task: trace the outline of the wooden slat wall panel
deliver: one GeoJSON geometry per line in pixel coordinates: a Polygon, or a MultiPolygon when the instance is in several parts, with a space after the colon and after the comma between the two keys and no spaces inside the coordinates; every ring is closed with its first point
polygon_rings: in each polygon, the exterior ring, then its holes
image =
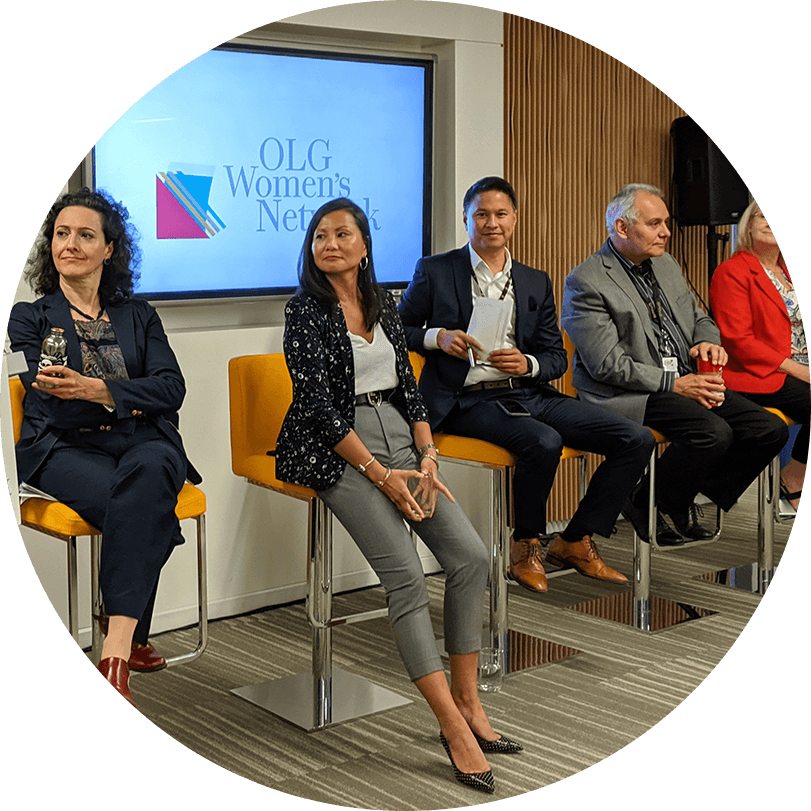
{"type": "MultiPolygon", "coordinates": [[[[627,182],[648,182],[661,188],[669,200],[671,185],[671,148],[669,131],[673,120],[685,114],[673,101],[634,71],[598,49],[553,28],[517,16],[505,15],[505,112],[505,175],[517,189],[520,219],[510,248],[516,259],[550,273],[559,307],[566,273],[601,246],[607,235],[604,220],[606,202],[627,182]]],[[[707,301],[707,266],[706,227],[675,228],[669,248],[703,300],[707,301]]],[[[548,520],[566,520],[577,505],[576,465],[563,465],[549,501],[548,520]]],[[[591,471],[599,460],[590,459],[591,471]]]]}

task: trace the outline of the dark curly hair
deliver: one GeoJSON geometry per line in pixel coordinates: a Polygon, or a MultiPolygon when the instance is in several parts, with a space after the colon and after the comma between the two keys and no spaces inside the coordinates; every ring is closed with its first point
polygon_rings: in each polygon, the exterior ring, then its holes
{"type": "Polygon", "coordinates": [[[37,296],[53,293],[59,286],[59,276],[52,257],[51,247],[57,218],[62,209],[72,206],[81,206],[98,212],[101,217],[105,240],[113,243],[113,254],[103,268],[99,289],[102,301],[115,304],[131,297],[140,274],[141,251],[137,244],[138,231],[130,221],[127,209],[103,191],[90,191],[87,187],[75,192],[68,192],[60,196],[52,206],[28,258],[24,272],[24,278],[37,296]]]}
{"type": "Polygon", "coordinates": [[[324,204],[314,213],[307,230],[298,263],[299,290],[306,293],[323,302],[338,304],[338,297],[328,280],[325,273],[317,267],[312,252],[312,245],[316,229],[324,216],[335,211],[346,210],[351,214],[360,231],[367,250],[368,266],[359,269],[358,278],[358,285],[361,295],[362,308],[367,329],[372,329],[379,319],[384,305],[384,294],[376,279],[372,254],[371,233],[367,217],[363,210],[348,198],[337,198],[324,204]]]}

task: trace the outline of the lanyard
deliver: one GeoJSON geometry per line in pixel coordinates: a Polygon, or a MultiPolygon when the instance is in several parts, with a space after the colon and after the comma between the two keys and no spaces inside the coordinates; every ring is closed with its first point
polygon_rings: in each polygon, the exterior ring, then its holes
{"type": "Polygon", "coordinates": [[[660,351],[663,356],[670,356],[674,354],[675,348],[671,346],[670,336],[664,324],[664,320],[662,316],[663,310],[661,289],[655,276],[651,268],[642,268],[640,265],[641,274],[649,283],[652,291],[653,301],[648,301],[647,305],[653,319],[657,325],[660,343],[660,351]]]}
{"type": "MultiPolygon", "coordinates": [[[[511,283],[511,271],[508,271],[508,277],[500,295],[498,300],[503,301],[507,294],[511,283]]],[[[474,270],[471,267],[471,276],[478,292],[479,297],[483,297],[482,291],[474,270]]]]}

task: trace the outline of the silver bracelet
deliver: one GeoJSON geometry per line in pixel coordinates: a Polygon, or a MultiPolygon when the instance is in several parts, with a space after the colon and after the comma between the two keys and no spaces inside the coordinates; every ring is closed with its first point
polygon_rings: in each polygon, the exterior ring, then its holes
{"type": "Polygon", "coordinates": [[[439,470],[439,460],[438,462],[439,451],[433,443],[429,443],[424,446],[418,450],[419,463],[421,463],[426,456],[434,461],[439,470]],[[436,456],[429,455],[428,452],[429,449],[434,449],[436,456]]]}

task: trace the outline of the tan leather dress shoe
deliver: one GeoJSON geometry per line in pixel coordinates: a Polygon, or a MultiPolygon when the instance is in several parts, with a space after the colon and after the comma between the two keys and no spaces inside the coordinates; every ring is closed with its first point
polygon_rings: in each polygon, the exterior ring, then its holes
{"type": "Polygon", "coordinates": [[[510,544],[510,576],[523,587],[536,592],[543,593],[547,591],[548,585],[543,563],[541,542],[538,538],[522,539],[517,540],[513,537],[510,544]]]}
{"type": "Polygon", "coordinates": [[[555,535],[546,555],[547,563],[565,568],[573,568],[583,575],[593,578],[618,583],[625,583],[629,581],[626,576],[606,565],[601,558],[594,542],[590,536],[585,536],[581,541],[568,543],[559,535],[555,535]]]}

